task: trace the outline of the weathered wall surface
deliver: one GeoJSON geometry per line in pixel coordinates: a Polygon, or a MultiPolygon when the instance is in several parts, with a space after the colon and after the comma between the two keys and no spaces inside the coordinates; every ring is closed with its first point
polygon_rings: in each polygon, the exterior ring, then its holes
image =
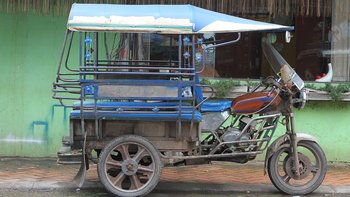
{"type": "Polygon", "coordinates": [[[47,17],[31,14],[26,15],[22,14],[8,14],[0,13],[0,35],[1,39],[0,50],[0,82],[1,86],[0,109],[0,155],[31,156],[54,156],[60,145],[61,136],[67,132],[67,114],[65,109],[55,104],[58,103],[51,98],[51,89],[55,74],[64,35],[66,21],[66,17],[47,17]]]}
{"type": "Polygon", "coordinates": [[[350,121],[350,102],[329,102],[321,101],[319,102],[311,101],[306,104],[306,108],[302,110],[296,112],[296,127],[297,131],[302,132],[308,133],[318,138],[321,146],[324,150],[326,154],[328,161],[345,161],[350,162],[350,144],[349,146],[350,134],[349,136],[350,129],[349,125],[350,121]]]}
{"type": "MultiPolygon", "coordinates": [[[[41,16],[32,14],[5,14],[0,12],[0,36],[1,40],[0,49],[0,82],[1,86],[0,107],[0,156],[54,156],[61,145],[61,137],[68,134],[68,124],[69,110],[59,106],[57,102],[51,98],[51,91],[52,83],[55,78],[56,68],[62,45],[66,22],[66,17],[41,16]]],[[[329,161],[350,161],[349,144],[349,138],[350,103],[314,102],[309,102],[304,110],[296,112],[296,126],[298,131],[303,131],[319,138],[321,146],[324,148],[329,161]]],[[[277,134],[284,132],[281,124],[277,134]]]]}

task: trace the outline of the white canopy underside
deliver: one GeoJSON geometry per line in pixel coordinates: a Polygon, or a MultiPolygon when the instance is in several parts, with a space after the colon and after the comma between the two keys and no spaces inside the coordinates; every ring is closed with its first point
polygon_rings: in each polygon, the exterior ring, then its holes
{"type": "Polygon", "coordinates": [[[148,32],[171,33],[211,33],[234,32],[257,31],[280,31],[291,30],[294,28],[291,27],[256,21],[241,18],[223,14],[203,9],[189,5],[122,5],[100,4],[73,4],[68,21],[67,28],[72,31],[110,31],[133,32],[148,32]]]}
{"type": "Polygon", "coordinates": [[[110,31],[134,31],[155,32],[160,31],[166,33],[166,32],[187,33],[192,33],[194,28],[194,24],[188,19],[177,19],[167,18],[161,17],[157,18],[150,16],[138,17],[132,16],[128,17],[118,16],[110,16],[109,18],[101,16],[97,17],[76,16],[72,18],[74,19],[68,21],[68,28],[73,31],[81,31],[86,30],[95,31],[93,30],[99,31],[103,30],[110,31]]]}

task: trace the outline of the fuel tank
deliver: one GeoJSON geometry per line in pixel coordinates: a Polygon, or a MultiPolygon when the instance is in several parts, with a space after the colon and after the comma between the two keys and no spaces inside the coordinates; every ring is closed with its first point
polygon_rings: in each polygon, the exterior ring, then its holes
{"type": "Polygon", "coordinates": [[[261,113],[265,113],[267,112],[276,110],[281,101],[281,98],[276,90],[271,93],[268,91],[260,91],[258,92],[254,92],[245,94],[241,96],[235,98],[232,103],[232,107],[231,107],[234,113],[241,114],[261,113]]]}

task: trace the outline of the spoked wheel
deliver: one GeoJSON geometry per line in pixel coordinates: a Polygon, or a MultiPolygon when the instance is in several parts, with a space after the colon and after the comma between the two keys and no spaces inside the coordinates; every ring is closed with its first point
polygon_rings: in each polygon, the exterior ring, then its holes
{"type": "Polygon", "coordinates": [[[112,193],[119,196],[142,196],[147,194],[153,190],[157,184],[160,178],[162,165],[161,164],[160,155],[156,148],[146,139],[140,136],[129,135],[125,136],[119,137],[109,143],[104,149],[100,156],[98,164],[98,173],[100,180],[107,190],[112,193]]]}
{"type": "Polygon", "coordinates": [[[303,195],[308,194],[312,192],[320,186],[325,177],[327,169],[327,164],[325,154],[317,143],[309,141],[300,141],[297,148],[298,154],[300,167],[298,170],[300,174],[298,177],[293,167],[294,163],[293,158],[290,152],[290,148],[283,148],[278,151],[269,159],[268,164],[268,171],[270,179],[275,186],[281,191],[288,194],[293,195],[303,195]]]}

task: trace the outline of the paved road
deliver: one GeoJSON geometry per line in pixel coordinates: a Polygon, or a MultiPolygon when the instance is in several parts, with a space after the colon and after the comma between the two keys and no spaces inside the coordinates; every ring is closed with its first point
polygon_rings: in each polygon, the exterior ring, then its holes
{"type": "MultiPolygon", "coordinates": [[[[22,196],[31,197],[76,197],[111,197],[111,195],[107,193],[103,190],[92,190],[82,190],[78,191],[70,190],[33,190],[29,191],[13,190],[0,190],[0,196],[9,197],[24,197],[22,196]]],[[[286,197],[289,195],[284,195],[272,193],[262,193],[264,194],[256,193],[242,193],[220,194],[222,195],[216,194],[200,194],[192,193],[188,194],[180,193],[162,193],[152,192],[146,197],[210,197],[228,197],[226,196],[235,197],[286,197]]],[[[336,196],[349,196],[347,195],[340,195],[318,194],[313,194],[306,197],[315,197],[336,196]]]]}
{"type": "MultiPolygon", "coordinates": [[[[187,197],[210,196],[282,196],[270,182],[268,176],[264,176],[262,163],[256,163],[245,165],[236,164],[227,162],[213,162],[212,165],[187,166],[168,168],[164,168],[160,182],[155,189],[149,196],[161,197],[166,196],[183,196],[187,197]]],[[[68,166],[58,165],[54,159],[50,158],[0,158],[0,196],[105,196],[110,196],[103,188],[99,181],[96,171],[96,165],[91,165],[91,169],[87,173],[86,183],[81,191],[76,192],[75,187],[71,182],[79,167],[78,165],[72,166],[68,166]]],[[[331,165],[322,186],[313,193],[312,197],[317,196],[336,196],[345,195],[350,196],[350,165],[331,165]]]]}

